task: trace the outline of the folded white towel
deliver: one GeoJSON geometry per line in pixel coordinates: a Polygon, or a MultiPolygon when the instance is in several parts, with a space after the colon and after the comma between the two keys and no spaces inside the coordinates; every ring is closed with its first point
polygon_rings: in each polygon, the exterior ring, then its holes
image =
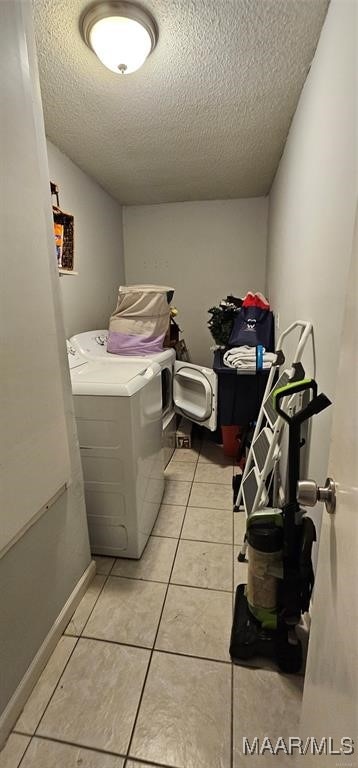
{"type": "Polygon", "coordinates": [[[247,346],[232,347],[225,355],[233,355],[238,356],[242,358],[249,358],[256,359],[256,347],[245,345],[247,346]]]}
{"type": "MultiPolygon", "coordinates": [[[[223,361],[225,365],[232,368],[236,368],[242,371],[246,370],[251,372],[256,370],[256,347],[241,346],[241,347],[232,348],[225,353],[223,357],[223,361]]],[[[266,370],[269,369],[276,360],[276,353],[263,352],[263,358],[262,369],[266,370]]]]}
{"type": "MultiPolygon", "coordinates": [[[[248,371],[252,371],[256,372],[256,361],[248,361],[238,360],[233,362],[229,361],[223,361],[227,367],[235,368],[241,371],[247,370],[248,371]]],[[[264,361],[261,370],[267,370],[271,368],[272,364],[270,361],[264,361]]]]}

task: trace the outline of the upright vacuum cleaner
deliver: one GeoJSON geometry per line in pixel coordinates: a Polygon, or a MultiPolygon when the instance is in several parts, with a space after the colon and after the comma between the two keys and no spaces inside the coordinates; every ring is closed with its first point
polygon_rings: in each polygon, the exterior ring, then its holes
{"type": "Polygon", "coordinates": [[[296,497],[299,477],[301,438],[301,426],[305,421],[327,408],[331,403],[324,393],[318,394],[316,380],[304,378],[304,371],[300,363],[296,363],[296,376],[294,381],[271,392],[272,406],[287,423],[289,431],[288,462],[288,490],[286,503],[282,509],[270,508],[258,509],[248,516],[246,535],[248,546],[248,584],[237,586],[230,646],[230,654],[233,661],[248,660],[256,656],[268,656],[275,660],[282,671],[292,673],[298,672],[302,665],[302,647],[295,630],[303,613],[308,611],[314,580],[311,555],[313,541],[317,540],[314,522],[305,516],[305,510],[300,507],[296,497]],[[309,390],[312,394],[310,401],[291,416],[281,407],[282,399],[309,390]],[[303,375],[297,382],[297,372],[303,375]]]}

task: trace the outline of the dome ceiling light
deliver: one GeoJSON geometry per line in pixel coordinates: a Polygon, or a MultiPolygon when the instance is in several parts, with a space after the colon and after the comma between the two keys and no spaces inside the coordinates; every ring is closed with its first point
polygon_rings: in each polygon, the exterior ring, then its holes
{"type": "Polygon", "coordinates": [[[156,46],[158,36],[158,32],[156,23],[152,16],[144,9],[138,5],[118,0],[111,0],[107,2],[99,2],[89,7],[81,17],[80,26],[83,39],[104,65],[113,72],[117,74],[129,74],[139,69],[156,46]]]}

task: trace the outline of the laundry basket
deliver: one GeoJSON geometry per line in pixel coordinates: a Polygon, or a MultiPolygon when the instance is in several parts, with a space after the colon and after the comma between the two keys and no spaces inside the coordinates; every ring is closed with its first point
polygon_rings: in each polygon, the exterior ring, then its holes
{"type": "Polygon", "coordinates": [[[129,355],[147,355],[162,351],[164,339],[169,326],[170,314],[170,309],[169,305],[174,295],[174,289],[166,286],[148,285],[133,285],[131,286],[120,286],[118,294],[117,306],[110,319],[107,351],[114,354],[129,355]]]}

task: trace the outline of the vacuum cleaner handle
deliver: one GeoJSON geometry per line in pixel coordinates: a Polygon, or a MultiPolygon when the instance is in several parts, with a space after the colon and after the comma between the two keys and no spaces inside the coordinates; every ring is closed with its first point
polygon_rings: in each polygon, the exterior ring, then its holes
{"type": "MultiPolygon", "coordinates": [[[[313,397],[309,404],[314,402],[317,397],[317,382],[313,379],[304,379],[300,381],[293,382],[275,390],[272,395],[273,403],[273,407],[282,418],[289,424],[291,424],[297,420],[297,414],[291,416],[284,411],[280,404],[281,400],[285,397],[293,395],[308,390],[312,390],[313,394],[313,397]]],[[[303,412],[306,412],[306,407],[303,412]]],[[[305,420],[306,416],[302,419],[305,420]]]]}
{"type": "Polygon", "coordinates": [[[300,421],[304,421],[314,415],[319,413],[328,407],[332,404],[328,397],[324,393],[320,393],[320,394],[313,398],[308,404],[297,416],[300,421]]]}

